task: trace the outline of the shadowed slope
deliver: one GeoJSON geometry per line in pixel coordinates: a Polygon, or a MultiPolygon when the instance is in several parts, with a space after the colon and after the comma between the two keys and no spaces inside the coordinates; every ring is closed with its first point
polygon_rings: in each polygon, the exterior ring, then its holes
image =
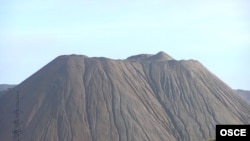
{"type": "Polygon", "coordinates": [[[107,141],[116,140],[123,141],[132,140],[143,141],[147,140],[178,141],[204,140],[214,136],[215,124],[233,124],[250,123],[250,114],[249,105],[238,96],[234,94],[232,90],[207,70],[197,61],[177,61],[162,52],[155,55],[137,56],[137,57],[124,60],[114,60],[103,58],[89,58],[85,56],[79,56],[75,55],[67,56],[60,56],[50,63],[5,95],[0,100],[0,140],[11,140],[13,127],[12,123],[14,114],[10,112],[15,109],[15,94],[18,89],[22,98],[21,102],[23,125],[25,131],[23,135],[24,140],[29,141],[41,141],[45,140],[62,141],[80,141],[84,140],[89,141],[107,141]]]}

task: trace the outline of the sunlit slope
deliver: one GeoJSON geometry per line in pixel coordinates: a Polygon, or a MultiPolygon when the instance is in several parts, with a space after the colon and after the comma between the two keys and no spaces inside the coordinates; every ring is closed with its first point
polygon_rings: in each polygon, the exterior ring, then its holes
{"type": "Polygon", "coordinates": [[[178,61],[163,52],[153,55],[137,55],[124,60],[113,60],[106,58],[92,58],[85,56],[78,55],[60,56],[41,69],[0,99],[0,140],[12,140],[14,125],[13,123],[16,98],[16,92],[19,91],[21,96],[20,106],[23,112],[21,116],[24,131],[22,136],[25,141],[42,141],[46,140],[55,141],[129,141],[127,140],[136,141],[183,141],[204,140],[215,137],[215,124],[250,124],[250,109],[248,104],[237,95],[225,84],[198,62],[193,60],[185,61],[186,60],[178,61]]]}

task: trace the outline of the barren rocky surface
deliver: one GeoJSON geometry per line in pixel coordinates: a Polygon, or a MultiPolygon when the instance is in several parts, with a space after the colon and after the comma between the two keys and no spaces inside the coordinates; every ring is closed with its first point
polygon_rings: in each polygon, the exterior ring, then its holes
{"type": "Polygon", "coordinates": [[[194,60],[176,60],[163,52],[157,54],[153,55],[139,55],[130,57],[124,60],[114,60],[106,58],[92,58],[81,55],[66,55],[58,57],[40,70],[10,91],[0,99],[0,140],[12,141],[13,136],[12,132],[14,128],[13,122],[16,97],[16,92],[19,91],[21,97],[20,106],[23,112],[21,116],[24,131],[22,136],[24,141],[167,141],[200,141],[215,138],[215,124],[250,124],[250,111],[249,104],[246,102],[229,87],[210,72],[200,63],[194,60]]]}

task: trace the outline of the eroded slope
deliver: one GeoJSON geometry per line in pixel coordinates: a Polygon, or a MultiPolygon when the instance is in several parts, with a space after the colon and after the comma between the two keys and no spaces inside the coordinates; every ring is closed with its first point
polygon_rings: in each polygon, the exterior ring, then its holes
{"type": "Polygon", "coordinates": [[[61,141],[80,141],[84,140],[89,141],[109,141],[114,140],[125,141],[129,140],[133,141],[158,140],[180,141],[203,140],[214,137],[216,124],[235,124],[250,123],[250,114],[249,105],[237,95],[225,84],[221,81],[198,62],[193,60],[185,61],[177,61],[163,52],[153,55],[143,55],[124,60],[113,60],[105,58],[91,58],[84,56],[70,55],[72,56],[60,56],[26,80],[0,99],[0,140],[12,140],[13,120],[14,116],[12,112],[15,108],[15,97],[16,91],[20,92],[22,98],[21,102],[23,126],[24,130],[23,139],[27,141],[42,141],[46,140],[61,141]]]}

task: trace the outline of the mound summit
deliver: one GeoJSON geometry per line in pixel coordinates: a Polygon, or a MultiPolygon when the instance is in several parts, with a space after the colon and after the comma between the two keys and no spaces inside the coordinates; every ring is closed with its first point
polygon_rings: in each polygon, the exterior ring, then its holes
{"type": "Polygon", "coordinates": [[[208,70],[200,63],[194,60],[176,60],[162,51],[154,55],[144,54],[132,56],[122,60],[116,60],[100,57],[89,57],[82,55],[69,55],[59,56],[4,95],[0,98],[0,140],[10,141],[13,140],[13,135],[14,125],[13,125],[16,96],[18,90],[21,98],[20,107],[23,112],[21,116],[22,126],[24,130],[22,137],[24,141],[139,141],[197,141],[206,140],[210,138],[215,138],[215,124],[250,124],[250,111],[249,104],[246,102],[229,87],[208,70]]]}

